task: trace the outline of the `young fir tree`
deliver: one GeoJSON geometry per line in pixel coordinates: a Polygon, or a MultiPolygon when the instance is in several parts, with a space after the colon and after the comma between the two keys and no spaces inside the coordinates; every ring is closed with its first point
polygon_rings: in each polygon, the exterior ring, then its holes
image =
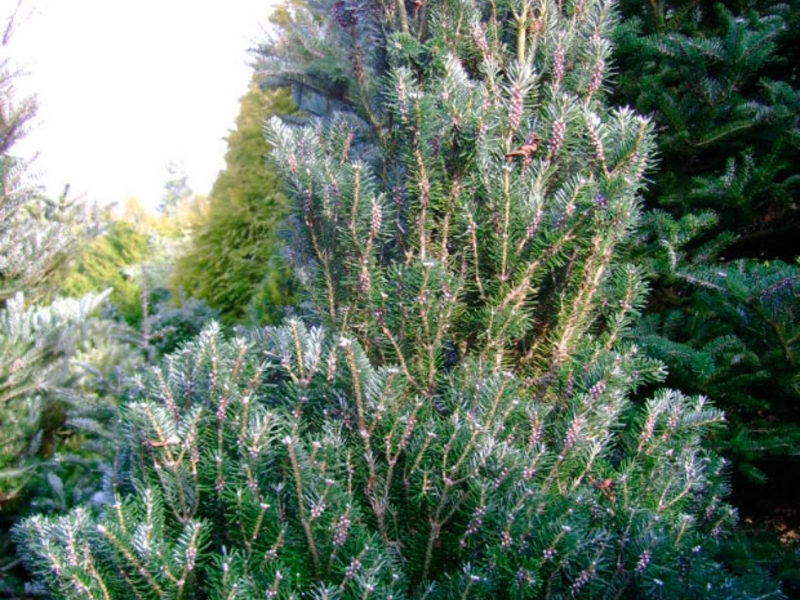
{"type": "Polygon", "coordinates": [[[48,416],[62,408],[67,382],[73,375],[70,369],[70,360],[78,353],[85,326],[89,328],[92,314],[105,299],[105,295],[87,296],[79,300],[59,300],[48,306],[26,308],[22,294],[17,294],[0,312],[0,399],[0,490],[0,511],[5,513],[9,502],[13,501],[29,479],[35,474],[35,467],[42,457],[41,447],[52,443],[56,427],[47,425],[48,416]]]}
{"type": "Polygon", "coordinates": [[[663,376],[662,368],[630,342],[627,331],[645,296],[640,271],[620,261],[619,249],[636,223],[640,190],[653,142],[650,123],[629,110],[609,110],[603,88],[614,6],[605,0],[490,2],[353,3],[322,3],[320,16],[295,8],[281,38],[263,50],[272,81],[300,83],[341,109],[325,120],[294,128],[273,119],[268,133],[289,189],[299,230],[296,256],[318,306],[319,328],[296,321],[228,342],[212,327],[150,374],[124,413],[114,502],[96,517],[85,509],[57,519],[32,518],[18,530],[22,556],[55,598],[529,598],[748,597],[745,591],[711,559],[715,542],[735,516],[724,500],[723,463],[701,445],[703,434],[723,417],[704,400],[661,389],[640,407],[629,401],[632,391],[663,376]]]}
{"type": "MultiPolygon", "coordinates": [[[[675,295],[676,305],[662,305],[660,312],[649,315],[640,322],[637,338],[644,350],[664,360],[670,368],[670,383],[686,390],[708,394],[718,399],[729,415],[730,427],[714,444],[734,461],[734,467],[752,483],[763,483],[774,476],[780,478],[782,470],[792,471],[800,436],[800,424],[796,409],[800,387],[800,266],[778,261],[737,260],[732,262],[680,265],[674,274],[685,281],[686,296],[675,295]],[[773,476],[765,472],[765,468],[773,470],[773,476]]],[[[750,490],[763,497],[755,504],[758,510],[772,510],[787,501],[793,504],[793,493],[787,497],[763,496],[763,490],[750,490]]],[[[774,482],[779,490],[783,483],[774,482]]],[[[740,492],[749,492],[744,485],[740,492]]]]}
{"type": "Polygon", "coordinates": [[[35,98],[20,99],[14,90],[19,76],[6,52],[13,46],[12,31],[23,2],[13,2],[0,44],[0,596],[14,597],[21,588],[19,562],[8,530],[36,507],[48,509],[64,509],[100,490],[99,456],[109,456],[105,427],[112,418],[117,394],[112,392],[113,371],[122,365],[131,366],[130,347],[119,341],[119,327],[111,321],[97,317],[97,308],[104,302],[105,294],[91,294],[79,299],[51,299],[64,277],[67,260],[92,230],[94,217],[64,196],[56,201],[46,198],[30,171],[30,164],[19,156],[18,143],[24,136],[36,112],[35,98]]]}
{"type": "Polygon", "coordinates": [[[44,306],[26,306],[22,293],[10,298],[0,312],[0,597],[19,597],[26,575],[16,555],[10,529],[25,517],[38,511],[64,511],[93,497],[102,497],[102,475],[109,472],[108,457],[113,456],[112,425],[116,419],[116,406],[121,374],[142,368],[135,349],[123,341],[126,331],[115,322],[97,315],[99,306],[105,303],[108,294],[86,295],[79,299],[57,299],[44,306]]]}
{"type": "MultiPolygon", "coordinates": [[[[619,29],[621,71],[615,95],[643,112],[652,113],[660,131],[658,143],[661,163],[647,197],[653,207],[662,207],[677,215],[709,209],[717,211],[718,221],[713,232],[730,231],[747,234],[734,255],[749,256],[752,246],[769,247],[770,239],[780,235],[786,244],[799,226],[793,201],[798,185],[798,135],[800,100],[797,78],[787,66],[787,28],[797,10],[781,3],[768,3],[760,9],[732,9],[720,4],[671,0],[657,5],[631,2],[625,5],[626,22],[619,29]]],[[[777,254],[787,256],[786,247],[777,254]]]]}

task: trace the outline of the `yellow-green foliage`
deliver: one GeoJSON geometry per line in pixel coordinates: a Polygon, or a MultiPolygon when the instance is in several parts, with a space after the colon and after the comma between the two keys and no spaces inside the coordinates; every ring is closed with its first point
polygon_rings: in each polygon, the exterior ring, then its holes
{"type": "Polygon", "coordinates": [[[138,229],[134,225],[124,221],[115,221],[110,224],[104,234],[96,238],[86,247],[77,260],[73,269],[64,282],[63,293],[70,296],[79,296],[94,291],[98,291],[109,287],[113,289],[110,299],[127,322],[136,323],[141,317],[141,290],[138,278],[131,276],[129,270],[148,258],[150,237],[138,229]]]}
{"type": "Polygon", "coordinates": [[[265,157],[270,149],[262,133],[263,120],[270,116],[290,113],[293,108],[287,92],[266,92],[252,84],[246,95],[242,97],[236,130],[229,135],[225,170],[220,172],[212,189],[204,219],[196,224],[193,238],[185,254],[178,260],[173,283],[185,290],[186,294],[200,298],[219,310],[227,321],[240,319],[248,312],[261,322],[272,322],[281,315],[280,307],[293,302],[291,278],[276,249],[276,230],[286,211],[286,199],[280,192],[275,175],[266,164],[265,157]]]}

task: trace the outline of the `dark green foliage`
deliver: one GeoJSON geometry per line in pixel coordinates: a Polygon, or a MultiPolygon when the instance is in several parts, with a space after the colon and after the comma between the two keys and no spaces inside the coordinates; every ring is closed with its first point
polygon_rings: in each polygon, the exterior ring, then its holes
{"type": "Polygon", "coordinates": [[[800,228],[796,200],[800,184],[800,96],[797,73],[789,59],[796,50],[796,32],[787,25],[798,22],[798,4],[731,2],[718,4],[676,1],[653,3],[622,3],[628,19],[618,30],[621,64],[617,96],[652,114],[659,127],[660,164],[647,198],[652,211],[646,217],[636,254],[647,267],[656,287],[647,323],[642,328],[642,343],[670,364],[670,383],[687,391],[705,393],[727,410],[734,427],[717,442],[734,460],[738,469],[757,479],[764,479],[756,464],[770,454],[795,455],[800,432],[796,415],[798,369],[791,347],[800,304],[793,282],[797,269],[773,258],[792,262],[800,252],[797,238],[800,228]],[[771,285],[783,286],[784,294],[771,295],[771,285]],[[731,265],[721,257],[744,259],[731,265]]]}
{"type": "MultiPolygon", "coordinates": [[[[800,312],[796,266],[791,265],[800,251],[800,221],[797,204],[800,181],[798,42],[800,4],[745,0],[707,1],[661,0],[647,3],[622,1],[626,21],[618,28],[619,53],[618,99],[651,113],[659,128],[660,163],[646,198],[649,207],[635,252],[653,280],[654,291],[637,339],[644,349],[668,363],[668,383],[688,392],[705,394],[725,409],[730,427],[714,436],[714,446],[732,459],[736,474],[734,498],[747,516],[779,526],[797,527],[783,511],[796,505],[797,448],[800,441],[796,351],[800,312]]],[[[796,552],[786,545],[781,558],[778,540],[756,546],[756,554],[732,552],[733,563],[769,565],[791,591],[791,571],[798,568],[796,552]]]]}
{"type": "Polygon", "coordinates": [[[653,115],[660,128],[659,145],[661,164],[647,198],[680,214],[710,208],[719,211],[720,221],[716,231],[726,230],[760,232],[778,230],[797,225],[796,207],[791,204],[800,184],[798,176],[800,96],[793,75],[780,65],[784,54],[778,53],[780,38],[793,14],[785,5],[777,4],[755,11],[735,13],[724,6],[676,1],[661,4],[655,21],[645,3],[625,5],[628,20],[620,32],[620,71],[617,97],[653,115]]]}
{"type": "Polygon", "coordinates": [[[182,344],[198,335],[208,324],[219,318],[219,313],[197,298],[186,298],[181,296],[178,300],[178,304],[170,297],[156,304],[155,311],[149,318],[150,344],[158,357],[171,353],[182,344]]]}
{"type": "Polygon", "coordinates": [[[220,311],[227,322],[240,320],[247,316],[255,317],[258,323],[274,322],[281,317],[284,307],[295,303],[295,284],[279,253],[278,227],[286,212],[286,199],[278,189],[279,185],[274,173],[266,164],[266,156],[270,149],[263,136],[262,126],[265,119],[274,114],[289,114],[293,109],[286,92],[266,92],[254,85],[242,99],[236,130],[229,135],[225,170],[220,172],[209,197],[207,211],[195,229],[188,251],[178,259],[173,281],[189,295],[201,298],[220,311]]]}
{"type": "Polygon", "coordinates": [[[759,525],[744,525],[732,538],[722,545],[721,559],[739,569],[745,570],[752,569],[754,565],[768,565],[782,585],[782,590],[786,598],[797,598],[800,594],[800,561],[792,547],[796,545],[796,521],[792,523],[771,523],[770,526],[777,526],[782,534],[776,538],[775,530],[759,525]]]}
{"type": "Polygon", "coordinates": [[[725,442],[738,467],[757,479],[764,479],[754,462],[768,454],[792,455],[800,443],[800,422],[796,409],[800,396],[800,369],[797,362],[800,349],[800,268],[780,262],[737,261],[736,263],[701,267],[684,274],[684,278],[699,289],[681,308],[650,316],[642,326],[640,340],[645,348],[670,366],[671,381],[683,389],[700,391],[731,408],[732,431],[725,442]]]}

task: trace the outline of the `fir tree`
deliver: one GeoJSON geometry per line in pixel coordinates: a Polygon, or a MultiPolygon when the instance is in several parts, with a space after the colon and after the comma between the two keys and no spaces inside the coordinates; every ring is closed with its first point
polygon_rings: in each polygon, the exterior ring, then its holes
{"type": "Polygon", "coordinates": [[[123,325],[96,315],[108,293],[85,296],[79,299],[58,299],[47,305],[26,306],[22,294],[10,298],[0,313],[0,594],[16,597],[25,578],[14,552],[9,529],[22,518],[37,511],[64,511],[87,500],[103,498],[101,479],[110,472],[108,459],[113,453],[111,426],[116,420],[116,405],[125,375],[141,367],[141,357],[126,340],[131,335],[123,325]]]}
{"type": "Polygon", "coordinates": [[[670,384],[710,396],[727,411],[733,426],[718,442],[741,472],[760,482],[766,479],[758,464],[771,454],[792,455],[800,434],[795,408],[799,392],[794,380],[798,370],[793,349],[800,305],[796,292],[797,268],[791,265],[797,255],[798,214],[797,210],[800,96],[796,71],[790,62],[797,35],[786,25],[797,21],[798,6],[771,2],[711,4],[671,0],[657,3],[623,3],[627,20],[619,29],[621,71],[616,96],[635,105],[639,110],[651,112],[660,128],[659,143],[661,163],[646,198],[649,208],[636,252],[655,284],[649,317],[643,325],[640,343],[670,366],[670,384]]]}
{"type": "Polygon", "coordinates": [[[0,508],[15,497],[32,473],[31,465],[37,462],[44,435],[42,420],[48,406],[70,377],[69,362],[78,345],[82,322],[87,321],[103,300],[104,296],[86,297],[81,300],[61,301],[44,308],[25,308],[22,294],[12,298],[0,313],[0,348],[2,352],[0,379],[0,429],[2,444],[0,451],[0,508]]]}
{"type": "MultiPolygon", "coordinates": [[[[99,332],[98,325],[92,315],[106,295],[88,295],[79,301],[54,300],[49,304],[35,302],[50,299],[61,280],[68,256],[88,234],[89,211],[67,200],[67,190],[57,202],[44,197],[29,169],[29,163],[14,153],[36,113],[36,98],[19,99],[14,88],[19,74],[4,53],[0,63],[0,511],[9,516],[9,505],[37,472],[42,459],[50,455],[57,446],[58,431],[65,423],[68,401],[67,382],[81,378],[69,361],[104,343],[89,343],[87,331],[99,332]]],[[[1,49],[7,51],[20,2],[6,23],[1,49]]]]}
{"type": "Polygon", "coordinates": [[[11,297],[24,290],[30,302],[51,294],[55,278],[76,242],[80,239],[82,227],[78,224],[81,207],[68,199],[66,193],[56,201],[46,198],[43,194],[30,170],[30,162],[15,154],[17,144],[26,134],[31,120],[36,116],[37,104],[34,97],[19,99],[16,92],[16,82],[21,75],[6,55],[16,11],[8,19],[0,50],[0,163],[0,307],[11,297]]]}
{"type": "MultiPolygon", "coordinates": [[[[667,307],[641,321],[637,338],[646,351],[663,359],[670,367],[670,382],[684,389],[706,393],[715,398],[728,409],[731,423],[726,435],[716,441],[717,446],[733,459],[736,468],[752,482],[764,483],[768,477],[762,469],[766,458],[778,456],[783,464],[790,465],[800,439],[800,427],[795,408],[800,392],[800,369],[797,362],[800,342],[800,267],[777,261],[738,260],[731,263],[682,265],[676,273],[694,291],[674,307],[667,307]]],[[[764,498],[763,506],[776,506],[780,498],[764,498]]]]}
{"type": "MultiPolygon", "coordinates": [[[[712,209],[718,216],[713,232],[732,231],[749,236],[749,244],[740,241],[737,256],[752,256],[752,250],[778,234],[790,241],[789,231],[797,230],[797,215],[791,199],[796,195],[800,98],[796,80],[785,63],[787,22],[793,18],[788,5],[774,3],[758,10],[735,12],[718,3],[714,7],[679,1],[661,3],[655,15],[641,3],[626,5],[627,22],[619,29],[621,71],[616,96],[645,112],[652,113],[660,129],[659,146],[661,164],[647,198],[653,207],[660,206],[678,215],[712,209]]],[[[787,257],[790,244],[777,254],[787,257]]]]}
{"type": "MultiPolygon", "coordinates": [[[[271,81],[303,85],[342,110],[298,128],[273,119],[268,134],[292,201],[297,232],[296,263],[310,286],[321,328],[294,321],[228,342],[212,327],[150,374],[124,413],[114,502],[98,517],[83,509],[59,519],[31,518],[18,531],[23,557],[54,597],[97,598],[525,598],[748,597],[744,589],[712,560],[713,546],[735,517],[725,502],[724,462],[703,447],[702,438],[723,416],[705,400],[662,388],[640,407],[630,402],[632,392],[663,377],[663,367],[630,342],[629,329],[645,298],[641,272],[621,260],[621,248],[636,223],[643,177],[654,143],[650,123],[627,109],[609,110],[602,83],[611,50],[607,38],[615,18],[612,4],[603,1],[490,3],[351,3],[342,0],[321,5],[323,19],[301,8],[292,9],[283,36],[261,50],[271,81]]],[[[756,580],[752,591],[770,598],[769,582],[756,580]]]]}

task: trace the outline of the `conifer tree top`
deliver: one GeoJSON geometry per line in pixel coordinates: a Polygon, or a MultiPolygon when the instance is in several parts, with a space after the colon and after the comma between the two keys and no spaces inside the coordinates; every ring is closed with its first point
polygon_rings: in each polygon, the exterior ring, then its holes
{"type": "Polygon", "coordinates": [[[400,4],[336,2],[325,6],[329,18],[321,23],[310,13],[297,8],[284,36],[262,50],[268,81],[290,82],[332,97],[349,108],[333,112],[327,125],[293,130],[274,119],[269,130],[277,158],[300,202],[296,211],[302,246],[312,262],[299,265],[316,282],[320,311],[334,330],[348,323],[363,344],[373,347],[376,327],[389,359],[405,363],[403,336],[427,330],[426,339],[408,340],[409,351],[428,347],[428,374],[414,373],[421,386],[431,386],[432,366],[442,359],[448,344],[461,354],[474,350],[496,371],[510,365],[563,363],[608,305],[606,285],[615,266],[614,251],[637,221],[639,192],[653,143],[650,124],[627,109],[611,111],[604,104],[603,79],[610,50],[607,35],[615,19],[612,2],[582,1],[566,4],[527,1],[505,4],[450,2],[419,6],[411,17],[400,4]],[[433,311],[432,298],[444,305],[435,314],[401,309],[398,315],[387,302],[398,308],[414,301],[433,311]],[[398,290],[408,290],[409,297],[397,298],[398,290]]]}

